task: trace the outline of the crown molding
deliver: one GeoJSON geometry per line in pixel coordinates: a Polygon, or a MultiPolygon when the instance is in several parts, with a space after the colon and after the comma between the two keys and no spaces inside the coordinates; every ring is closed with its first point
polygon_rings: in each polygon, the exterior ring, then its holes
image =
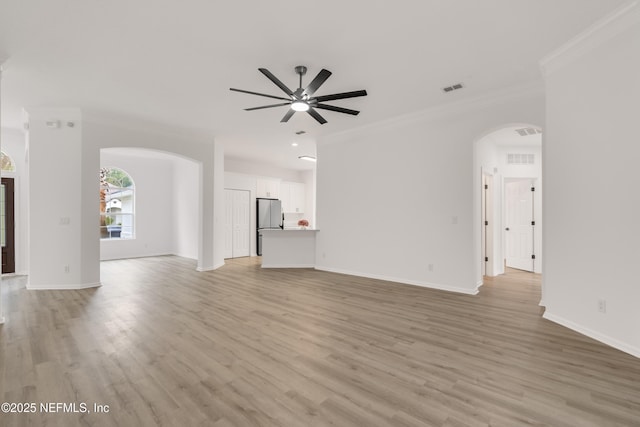
{"type": "Polygon", "coordinates": [[[483,109],[496,105],[500,105],[515,99],[531,96],[544,96],[544,87],[541,80],[523,85],[510,87],[505,89],[455,102],[450,103],[372,123],[344,131],[326,135],[317,140],[318,145],[332,144],[351,139],[357,135],[376,132],[405,126],[415,123],[439,120],[458,115],[483,109]]]}
{"type": "Polygon", "coordinates": [[[551,53],[544,57],[539,63],[542,72],[545,77],[568,65],[633,26],[640,24],[640,7],[638,7],[638,0],[634,0],[626,3],[601,19],[597,21],[585,30],[574,37],[551,53]]]}

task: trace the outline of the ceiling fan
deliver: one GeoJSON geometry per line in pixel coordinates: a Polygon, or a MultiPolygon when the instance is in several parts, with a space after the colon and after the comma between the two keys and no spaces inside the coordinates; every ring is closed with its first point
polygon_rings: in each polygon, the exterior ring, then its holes
{"type": "Polygon", "coordinates": [[[270,72],[265,68],[259,68],[259,71],[263,74],[284,92],[288,95],[288,98],[238,89],[230,88],[231,91],[246,93],[286,101],[281,103],[244,109],[248,111],[284,106],[290,106],[290,108],[280,122],[287,122],[297,111],[306,112],[321,124],[328,123],[315,109],[321,109],[354,115],[358,115],[359,111],[326,104],[322,102],[364,96],[368,95],[366,91],[362,90],[319,96],[313,96],[317,89],[330,77],[332,73],[326,69],[322,69],[306,88],[302,89],[302,78],[306,73],[308,67],[302,66],[296,66],[295,71],[299,76],[300,83],[298,90],[292,91],[270,72]]]}

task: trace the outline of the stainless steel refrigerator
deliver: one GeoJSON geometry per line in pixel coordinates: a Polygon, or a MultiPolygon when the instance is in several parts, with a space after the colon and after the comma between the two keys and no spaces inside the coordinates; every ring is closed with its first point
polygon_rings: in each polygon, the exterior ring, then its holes
{"type": "Polygon", "coordinates": [[[280,200],[274,199],[256,198],[257,206],[256,214],[257,222],[257,255],[262,255],[262,235],[261,230],[266,229],[283,229],[283,214],[280,200]]]}

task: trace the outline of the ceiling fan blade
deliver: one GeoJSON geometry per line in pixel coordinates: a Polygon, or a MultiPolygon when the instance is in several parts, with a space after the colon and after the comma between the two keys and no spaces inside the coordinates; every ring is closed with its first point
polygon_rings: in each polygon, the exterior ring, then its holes
{"type": "Polygon", "coordinates": [[[275,104],[257,107],[254,107],[245,109],[245,111],[250,111],[268,108],[278,107],[281,106],[289,105],[291,104],[290,102],[286,102],[286,103],[275,104]]]}
{"type": "Polygon", "coordinates": [[[293,95],[293,92],[285,85],[278,79],[268,70],[265,68],[259,68],[260,73],[261,72],[275,84],[288,95],[291,96],[293,95]]]}
{"type": "Polygon", "coordinates": [[[315,101],[320,102],[334,100],[365,96],[368,94],[365,90],[357,90],[359,91],[354,91],[335,94],[320,96],[310,99],[310,101],[315,101]]]}
{"type": "Polygon", "coordinates": [[[318,74],[305,89],[303,93],[304,94],[310,97],[331,75],[332,73],[326,69],[322,69],[318,74]]]}
{"type": "Polygon", "coordinates": [[[359,111],[330,105],[324,104],[316,104],[315,103],[314,108],[323,109],[337,112],[349,114],[354,115],[358,115],[359,111]]]}
{"type": "Polygon", "coordinates": [[[306,112],[310,115],[317,121],[321,124],[324,124],[328,122],[318,113],[318,112],[313,109],[315,108],[308,108],[310,109],[306,112]]]}
{"type": "Polygon", "coordinates": [[[289,101],[291,99],[271,95],[254,92],[240,89],[230,88],[231,91],[234,91],[244,93],[261,96],[272,98],[274,99],[285,100],[289,101]]]}
{"type": "Polygon", "coordinates": [[[281,120],[281,123],[285,123],[294,115],[295,111],[296,110],[290,109],[289,109],[285,115],[281,120]]]}

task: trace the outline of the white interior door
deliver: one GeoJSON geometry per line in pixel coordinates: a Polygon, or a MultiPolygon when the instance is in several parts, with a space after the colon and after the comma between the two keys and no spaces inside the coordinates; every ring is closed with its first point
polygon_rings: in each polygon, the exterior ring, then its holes
{"type": "Polygon", "coordinates": [[[509,181],[505,183],[505,212],[506,218],[505,225],[506,263],[507,267],[533,272],[534,268],[534,261],[532,257],[534,253],[533,243],[534,245],[533,206],[533,191],[534,183],[532,179],[523,179],[515,181],[509,181]]]}
{"type": "Polygon", "coordinates": [[[250,238],[251,234],[250,219],[250,192],[242,190],[233,190],[233,213],[232,211],[233,220],[232,257],[241,257],[250,256],[250,238]]]}

